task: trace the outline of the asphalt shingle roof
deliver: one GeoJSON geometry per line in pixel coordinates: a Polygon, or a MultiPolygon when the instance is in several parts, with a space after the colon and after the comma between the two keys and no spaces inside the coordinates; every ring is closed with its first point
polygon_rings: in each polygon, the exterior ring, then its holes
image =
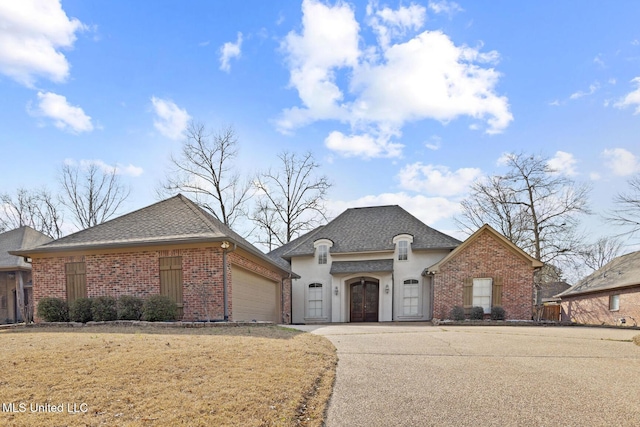
{"type": "Polygon", "coordinates": [[[8,251],[21,250],[35,247],[52,240],[51,238],[28,226],[24,226],[19,228],[0,234],[0,269],[19,268],[30,269],[31,265],[25,262],[23,257],[9,254],[8,251]]]}
{"type": "Polygon", "coordinates": [[[242,248],[283,269],[290,272],[289,268],[277,263],[239,235],[185,196],[178,195],[106,222],[39,246],[33,252],[48,252],[116,247],[139,246],[153,244],[166,244],[186,242],[232,240],[242,248]]]}
{"type": "Polygon", "coordinates": [[[559,298],[582,294],[609,290],[637,285],[640,285],[640,251],[636,251],[616,258],[601,268],[597,270],[567,290],[557,295],[559,298]]]}
{"type": "Polygon", "coordinates": [[[319,239],[330,239],[334,245],[329,249],[333,253],[340,253],[394,250],[393,238],[400,234],[408,234],[413,236],[412,250],[431,249],[452,249],[459,245],[460,241],[436,230],[426,225],[398,205],[383,206],[348,209],[323,227],[315,230],[303,236],[296,245],[291,246],[280,254],[285,258],[303,255],[312,255],[314,251],[313,242],[319,239]]]}
{"type": "Polygon", "coordinates": [[[383,259],[379,260],[348,261],[332,261],[330,274],[359,273],[363,273],[370,272],[368,273],[381,272],[389,272],[393,271],[393,259],[383,259]]]}

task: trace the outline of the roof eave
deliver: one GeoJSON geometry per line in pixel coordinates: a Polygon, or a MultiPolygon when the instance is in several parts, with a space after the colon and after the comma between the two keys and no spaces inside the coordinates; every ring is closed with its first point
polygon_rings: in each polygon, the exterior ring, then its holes
{"type": "Polygon", "coordinates": [[[607,292],[632,288],[636,287],[640,287],[640,283],[633,283],[635,284],[630,284],[607,287],[600,288],[574,292],[568,293],[561,293],[554,296],[554,298],[563,298],[578,297],[586,295],[607,292]]]}
{"type": "Polygon", "coordinates": [[[230,237],[226,236],[220,237],[210,237],[202,238],[194,237],[173,239],[151,240],[132,242],[117,242],[97,244],[86,244],[69,246],[45,247],[38,247],[30,249],[14,251],[9,251],[10,254],[23,257],[44,254],[72,252],[90,250],[132,248],[137,248],[147,246],[178,245],[182,244],[205,243],[213,243],[217,242],[228,241],[265,261],[287,275],[295,273],[282,268],[265,254],[230,237]]]}

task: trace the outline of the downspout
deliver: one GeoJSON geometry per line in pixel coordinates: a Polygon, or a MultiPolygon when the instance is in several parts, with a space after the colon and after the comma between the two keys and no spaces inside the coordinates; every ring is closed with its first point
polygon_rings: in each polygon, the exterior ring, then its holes
{"type": "Polygon", "coordinates": [[[228,241],[223,241],[221,246],[223,250],[223,297],[224,321],[227,322],[229,321],[228,308],[228,294],[227,271],[227,253],[235,251],[237,247],[237,243],[234,243],[234,247],[232,250],[228,250],[230,245],[228,241]]]}

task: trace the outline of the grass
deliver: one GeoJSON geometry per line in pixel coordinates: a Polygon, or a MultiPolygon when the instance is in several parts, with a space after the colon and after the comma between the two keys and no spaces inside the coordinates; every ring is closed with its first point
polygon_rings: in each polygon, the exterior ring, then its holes
{"type": "Polygon", "coordinates": [[[633,341],[636,345],[640,346],[640,335],[637,335],[633,337],[633,341]]]}
{"type": "Polygon", "coordinates": [[[1,398],[0,425],[25,426],[109,426],[114,425],[129,426],[181,425],[198,426],[320,426],[333,384],[337,359],[334,346],[323,337],[276,327],[252,327],[185,329],[170,329],[97,326],[78,329],[61,328],[0,330],[0,382],[1,398]],[[31,405],[62,405],[63,413],[31,412],[31,405]],[[8,412],[11,403],[25,412],[8,412]]]}

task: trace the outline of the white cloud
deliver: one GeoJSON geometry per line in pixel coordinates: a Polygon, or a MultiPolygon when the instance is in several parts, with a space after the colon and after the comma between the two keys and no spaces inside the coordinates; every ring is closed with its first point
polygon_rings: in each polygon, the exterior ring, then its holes
{"type": "Polygon", "coordinates": [[[635,155],[626,149],[620,148],[616,148],[612,149],[606,149],[602,152],[602,156],[605,158],[605,165],[612,170],[615,175],[622,176],[628,176],[638,172],[640,172],[640,163],[635,155]]]}
{"type": "Polygon", "coordinates": [[[130,164],[126,166],[118,164],[114,165],[110,165],[103,161],[98,159],[92,160],[83,159],[79,161],[70,158],[64,159],[64,164],[72,166],[76,166],[79,165],[81,169],[86,170],[92,165],[95,165],[105,173],[110,174],[114,172],[118,175],[126,175],[134,177],[140,176],[144,172],[143,168],[130,164]]]}
{"type": "Polygon", "coordinates": [[[593,60],[594,63],[597,64],[602,67],[605,67],[605,64],[603,60],[602,59],[602,54],[598,54],[593,60]]]}
{"type": "Polygon", "coordinates": [[[615,104],[616,107],[621,108],[625,108],[631,106],[635,106],[636,108],[633,114],[640,114],[640,77],[635,77],[631,82],[636,84],[637,89],[629,93],[625,97],[615,104]]]}
{"type": "Polygon", "coordinates": [[[426,165],[420,162],[405,165],[398,174],[401,188],[417,192],[422,192],[433,195],[444,196],[451,196],[460,195],[466,193],[472,183],[482,176],[482,171],[477,168],[463,168],[459,169],[454,172],[450,171],[448,167],[437,165],[426,165]]]}
{"type": "Polygon", "coordinates": [[[599,89],[600,85],[597,81],[589,86],[589,90],[588,92],[582,91],[578,91],[570,95],[570,100],[575,100],[583,97],[592,95],[599,89]]]}
{"type": "Polygon", "coordinates": [[[398,157],[401,153],[403,146],[402,144],[390,142],[390,136],[381,136],[375,137],[370,134],[352,135],[348,136],[338,131],[334,131],[329,134],[325,140],[325,146],[330,149],[345,157],[362,157],[367,159],[377,157],[398,157]]]}
{"type": "Polygon", "coordinates": [[[301,34],[291,31],[280,46],[287,54],[287,60],[290,71],[290,86],[296,88],[304,108],[295,107],[285,110],[278,124],[280,130],[286,132],[313,121],[323,119],[338,119],[346,113],[336,103],[344,97],[335,82],[334,69],[357,64],[360,53],[358,46],[359,25],[355,20],[351,7],[347,4],[339,4],[332,7],[314,0],[305,0],[302,5],[303,15],[303,30],[301,34]]]}
{"type": "Polygon", "coordinates": [[[154,111],[157,117],[154,121],[154,126],[160,133],[168,138],[176,140],[181,139],[189,121],[191,118],[185,109],[181,109],[173,102],[169,100],[164,100],[152,96],[151,101],[153,105],[154,111]]]}
{"type": "Polygon", "coordinates": [[[368,133],[368,141],[380,140],[379,135],[400,135],[402,127],[408,122],[433,118],[445,124],[461,116],[467,116],[487,124],[485,131],[490,134],[502,132],[513,119],[506,97],[497,95],[495,91],[500,75],[493,67],[499,56],[497,52],[481,52],[479,48],[456,46],[448,36],[439,31],[425,31],[403,42],[394,40],[420,28],[424,21],[424,7],[413,4],[393,10],[387,7],[378,10],[376,3],[370,3],[367,9],[369,23],[378,34],[378,46],[359,46],[360,27],[349,4],[341,3],[331,6],[316,0],[303,0],[302,32],[291,31],[281,45],[290,73],[290,87],[296,88],[302,105],[284,109],[277,123],[278,130],[285,133],[319,120],[334,120],[350,124],[352,134],[368,133]],[[344,84],[337,74],[342,71],[346,77],[344,84]]]}
{"type": "Polygon", "coordinates": [[[438,136],[433,136],[430,138],[430,142],[425,142],[425,147],[431,150],[436,151],[440,149],[442,144],[442,138],[438,136]]]}
{"type": "Polygon", "coordinates": [[[70,65],[60,49],[72,48],[76,38],[76,32],[81,31],[88,28],[75,18],[69,19],[58,0],[20,0],[18,1],[0,1],[0,73],[5,74],[25,86],[32,87],[37,77],[43,77],[56,82],[62,82],[68,77],[70,65]]]}
{"type": "Polygon", "coordinates": [[[374,4],[369,3],[367,7],[368,23],[377,34],[379,43],[383,49],[387,48],[391,40],[406,34],[408,30],[417,30],[422,27],[426,18],[426,10],[423,6],[417,5],[412,3],[409,7],[402,6],[395,10],[385,7],[381,9],[374,10],[374,4]]]}
{"type": "Polygon", "coordinates": [[[509,164],[509,163],[515,156],[513,153],[505,152],[497,159],[496,164],[499,166],[504,166],[509,164]]]}
{"type": "Polygon", "coordinates": [[[345,201],[330,200],[327,202],[328,216],[333,217],[338,215],[348,208],[384,205],[399,205],[422,221],[427,224],[432,224],[440,220],[451,218],[460,212],[460,204],[449,200],[443,197],[427,197],[420,195],[410,196],[403,192],[398,193],[385,193],[377,195],[368,195],[355,200],[345,201]]]}
{"type": "Polygon", "coordinates": [[[574,176],[578,174],[575,168],[577,161],[574,157],[573,154],[561,151],[557,151],[554,156],[546,164],[554,171],[559,174],[563,174],[567,176],[574,176]]]}
{"type": "Polygon", "coordinates": [[[599,173],[595,172],[591,172],[589,175],[590,180],[595,181],[597,181],[601,179],[601,175],[599,173]]]}
{"type": "Polygon", "coordinates": [[[430,1],[428,5],[429,9],[435,13],[438,14],[444,13],[450,15],[450,16],[458,12],[462,12],[464,9],[462,8],[456,3],[452,1],[440,0],[442,1],[430,1]]]}
{"type": "Polygon", "coordinates": [[[230,72],[230,61],[232,58],[236,58],[240,57],[241,53],[241,47],[243,39],[243,36],[241,32],[238,32],[237,39],[235,43],[230,42],[226,42],[220,49],[220,69],[226,72],[230,72]]]}
{"type": "Polygon", "coordinates": [[[50,92],[38,92],[37,97],[39,98],[37,109],[28,111],[33,115],[47,117],[53,119],[55,126],[62,130],[77,134],[83,132],[91,132],[94,128],[90,116],[86,115],[80,107],[70,105],[67,101],[66,97],[50,92]]]}

